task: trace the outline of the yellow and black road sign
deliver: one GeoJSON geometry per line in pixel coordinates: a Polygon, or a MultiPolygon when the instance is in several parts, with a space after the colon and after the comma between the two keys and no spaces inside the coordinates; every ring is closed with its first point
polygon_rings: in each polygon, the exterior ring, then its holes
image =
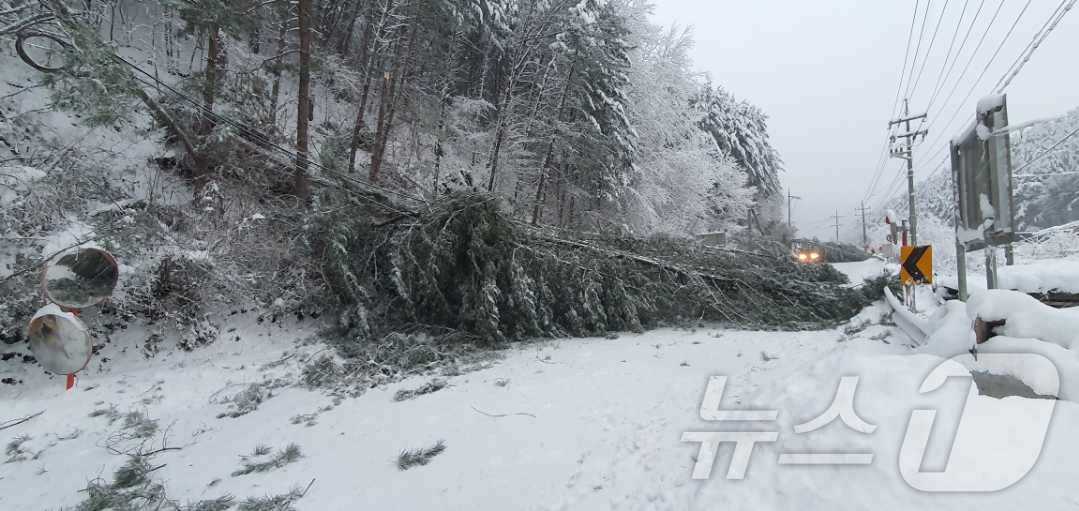
{"type": "Polygon", "coordinates": [[[900,276],[901,282],[905,285],[918,284],[931,284],[933,281],[932,246],[927,245],[925,246],[907,246],[901,247],[900,262],[900,276]]]}

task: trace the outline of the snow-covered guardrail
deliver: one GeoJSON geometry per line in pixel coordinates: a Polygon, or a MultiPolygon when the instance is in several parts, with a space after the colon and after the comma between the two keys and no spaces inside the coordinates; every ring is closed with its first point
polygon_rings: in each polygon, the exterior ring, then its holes
{"type": "Polygon", "coordinates": [[[932,331],[927,321],[910,312],[894,295],[889,288],[884,288],[885,300],[894,311],[893,318],[897,326],[913,340],[918,345],[924,345],[932,331]]]}

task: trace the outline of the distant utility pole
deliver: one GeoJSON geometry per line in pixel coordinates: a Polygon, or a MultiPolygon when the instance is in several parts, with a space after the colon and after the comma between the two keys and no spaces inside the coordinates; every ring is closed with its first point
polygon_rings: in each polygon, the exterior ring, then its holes
{"type": "Polygon", "coordinates": [[[928,130],[921,130],[911,131],[910,121],[927,118],[927,113],[911,116],[909,112],[909,99],[905,98],[903,117],[889,122],[889,128],[899,124],[904,124],[905,132],[900,134],[890,136],[893,144],[899,139],[905,139],[905,144],[897,149],[894,145],[891,152],[892,157],[906,159],[907,165],[908,197],[909,213],[910,241],[911,245],[917,245],[917,224],[915,206],[913,158],[913,143],[920,135],[923,139],[928,134],[928,130]]]}
{"type": "Polygon", "coordinates": [[[839,214],[839,210],[836,210],[836,214],[833,217],[835,221],[834,226],[836,230],[836,242],[839,242],[840,236],[840,228],[841,224],[839,223],[839,219],[841,218],[839,214]]]}
{"type": "Polygon", "coordinates": [[[867,247],[868,245],[867,225],[866,220],[866,213],[868,208],[865,207],[864,200],[858,210],[861,214],[862,229],[863,239],[863,247],[867,247]]]}
{"type": "Polygon", "coordinates": [[[792,200],[801,200],[801,197],[795,196],[791,194],[790,188],[788,188],[788,228],[792,230],[792,200]]]}

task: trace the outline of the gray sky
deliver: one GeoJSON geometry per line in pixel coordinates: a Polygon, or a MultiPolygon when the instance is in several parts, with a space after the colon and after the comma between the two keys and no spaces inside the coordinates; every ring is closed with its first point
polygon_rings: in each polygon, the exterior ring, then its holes
{"type": "MultiPolygon", "coordinates": [[[[803,200],[794,202],[795,223],[805,235],[834,239],[831,216],[839,209],[840,223],[849,226],[877,168],[896,91],[915,1],[843,0],[656,0],[655,22],[692,26],[697,44],[693,54],[696,67],[737,96],[760,106],[770,117],[771,137],[787,166],[781,181],[803,200]]],[[[915,152],[916,174],[923,177],[937,168],[947,154],[942,145],[972,120],[977,99],[989,92],[1059,5],[1058,0],[1033,0],[969,99],[963,100],[1027,2],[1023,0],[986,0],[952,72],[930,110],[930,138],[915,152]],[[1003,5],[977,53],[973,52],[995,11],[1003,5]],[[949,95],[972,54],[974,59],[958,87],[949,95]]],[[[1007,90],[1012,124],[1059,114],[1079,106],[1079,71],[1075,51],[1079,44],[1079,6],[1065,17],[1007,90]]],[[[981,0],[929,0],[929,15],[914,75],[927,63],[912,95],[911,112],[920,114],[927,107],[965,3],[968,7],[954,44],[953,59],[981,0]],[[935,41],[929,46],[938,19],[942,19],[935,41]]],[[[904,162],[892,159],[867,206],[878,207],[891,189],[905,193],[905,180],[894,180],[904,162]]],[[[910,52],[914,53],[927,0],[919,0],[917,21],[910,52]]]]}

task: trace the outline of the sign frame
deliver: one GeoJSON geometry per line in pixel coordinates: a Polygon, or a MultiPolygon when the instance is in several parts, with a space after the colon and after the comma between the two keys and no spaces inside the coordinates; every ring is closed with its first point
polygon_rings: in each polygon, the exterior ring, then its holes
{"type": "Polygon", "coordinates": [[[961,135],[950,142],[951,159],[954,188],[957,204],[957,234],[960,242],[967,252],[991,246],[1003,246],[1014,242],[1016,238],[1015,211],[1010,141],[1006,95],[988,97],[979,102],[976,122],[961,135]]]}

